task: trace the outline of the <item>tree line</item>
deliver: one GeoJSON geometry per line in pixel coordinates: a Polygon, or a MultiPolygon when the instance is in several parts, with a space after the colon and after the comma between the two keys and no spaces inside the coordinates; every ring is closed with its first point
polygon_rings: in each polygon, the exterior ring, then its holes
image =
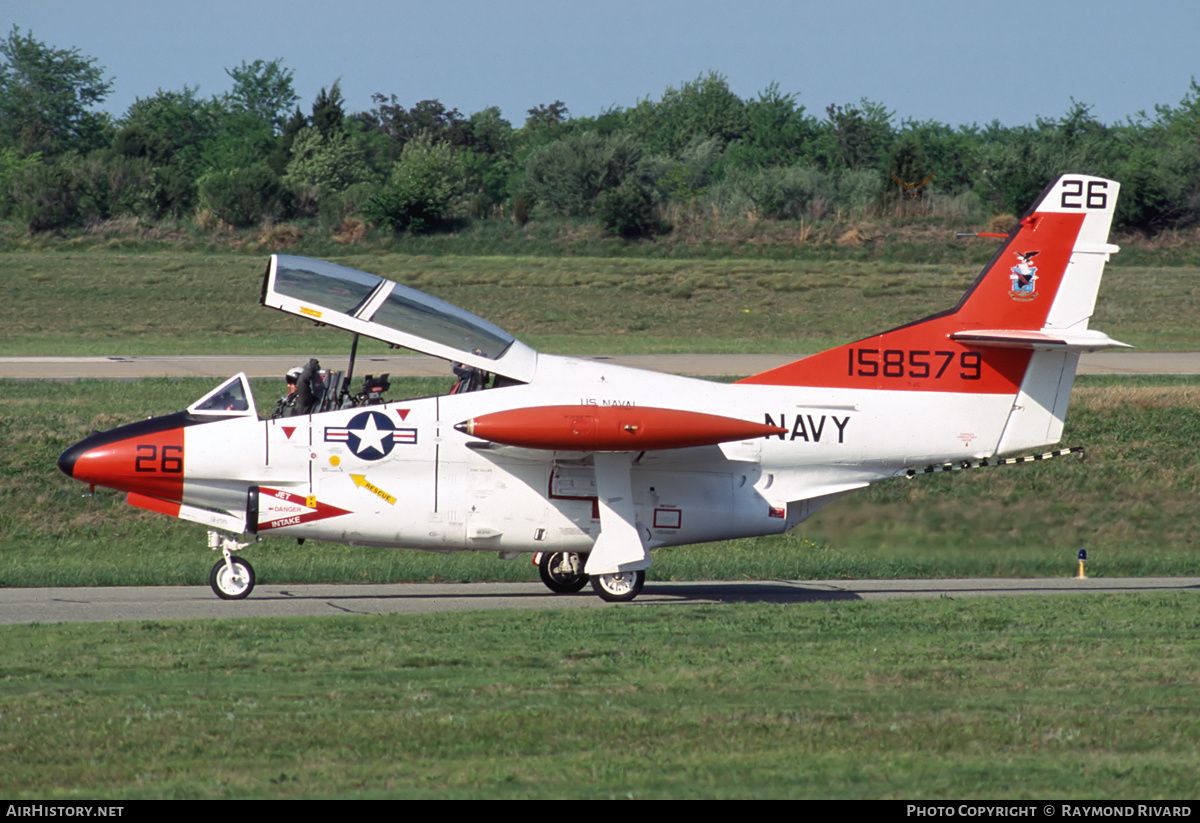
{"type": "Polygon", "coordinates": [[[369,111],[347,112],[339,81],[325,88],[306,106],[293,89],[294,72],[277,60],[255,60],[227,70],[230,90],[207,98],[188,86],[139,99],[117,118],[99,109],[113,87],[93,58],[44,44],[13,26],[0,48],[0,219],[21,222],[32,232],[56,230],[124,216],[245,227],[271,221],[314,219],[333,228],[352,218],[398,231],[433,231],[454,219],[593,219],[623,237],[648,236],[671,229],[667,215],[755,216],[764,219],[812,219],[913,207],[896,181],[933,180],[919,191],[926,211],[941,208],[968,214],[1020,213],[1055,175],[1067,171],[1111,177],[1123,183],[1117,226],[1150,234],[1194,224],[1200,216],[1200,86],[1193,80],[1182,102],[1106,126],[1083,103],[1075,102],[1063,116],[1024,125],[955,125],[901,118],[877,101],[828,106],[821,115],[809,112],[775,83],[748,100],[733,94],[723,76],[712,72],[627,108],[615,107],[594,116],[572,116],[563,101],[536,106],[516,128],[494,106],[466,116],[434,99],[407,106],[393,95],[374,94],[369,111]]]}

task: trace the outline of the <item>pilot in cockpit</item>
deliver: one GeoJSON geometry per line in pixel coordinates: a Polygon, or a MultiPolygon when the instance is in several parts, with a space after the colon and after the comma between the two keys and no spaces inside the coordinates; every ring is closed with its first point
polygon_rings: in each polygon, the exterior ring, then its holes
{"type": "MultiPolygon", "coordinates": [[[[452,363],[452,369],[457,381],[449,393],[452,395],[481,390],[488,388],[493,375],[481,369],[457,362],[452,363]]],[[[482,355],[482,350],[477,348],[472,354],[482,355]]]]}
{"type": "Polygon", "coordinates": [[[457,381],[450,391],[449,394],[458,394],[486,389],[492,377],[491,374],[480,369],[460,363],[453,363],[453,370],[457,381]]]}
{"type": "Polygon", "coordinates": [[[272,418],[299,416],[309,414],[319,403],[325,392],[325,386],[320,374],[320,365],[316,359],[312,359],[303,367],[295,367],[286,372],[287,393],[278,401],[272,418]]]}
{"type": "MultiPolygon", "coordinates": [[[[452,364],[452,369],[457,381],[450,391],[450,395],[476,391],[488,388],[493,375],[481,369],[458,362],[452,364]]],[[[476,348],[472,353],[476,355],[483,355],[482,349],[476,348]]]]}

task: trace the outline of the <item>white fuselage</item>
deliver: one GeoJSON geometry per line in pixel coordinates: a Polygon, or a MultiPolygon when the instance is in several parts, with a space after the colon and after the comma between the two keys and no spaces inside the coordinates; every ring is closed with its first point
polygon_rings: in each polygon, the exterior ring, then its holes
{"type": "Polygon", "coordinates": [[[347,543],[444,551],[589,551],[600,531],[593,457],[587,453],[517,448],[485,442],[454,429],[458,423],[496,410],[557,404],[653,406],[712,413],[784,427],[786,434],[719,445],[643,452],[631,459],[630,477],[638,530],[648,548],[784,532],[837,495],[895,475],[904,467],[995,455],[1013,397],[923,392],[891,392],[717,383],[568,358],[539,354],[535,378],[531,383],[283,419],[237,418],[187,427],[184,504],[244,515],[250,531],[347,543]],[[246,493],[249,487],[258,487],[256,512],[246,493]],[[959,421],[969,417],[981,423],[966,432],[959,421]]]}

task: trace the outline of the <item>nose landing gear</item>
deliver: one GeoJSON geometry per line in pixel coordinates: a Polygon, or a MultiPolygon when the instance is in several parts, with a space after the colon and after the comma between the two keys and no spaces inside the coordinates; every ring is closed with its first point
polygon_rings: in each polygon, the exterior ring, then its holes
{"type": "Polygon", "coordinates": [[[221,549],[224,558],[217,562],[210,571],[209,584],[216,595],[223,600],[238,600],[246,598],[254,588],[256,578],[253,568],[247,561],[233,556],[232,552],[247,547],[250,543],[242,543],[209,530],[209,547],[214,550],[221,549]]]}

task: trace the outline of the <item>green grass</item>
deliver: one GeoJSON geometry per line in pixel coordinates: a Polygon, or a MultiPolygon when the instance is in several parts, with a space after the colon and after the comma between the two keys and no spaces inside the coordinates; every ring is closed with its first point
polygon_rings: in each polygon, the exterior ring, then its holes
{"type": "MultiPolygon", "coordinates": [[[[290,797],[515,798],[1001,798],[1118,800],[1192,797],[1200,764],[1200,691],[1196,673],[1200,623],[1190,594],[663,607],[528,613],[0,626],[0,787],[9,799],[290,797]]],[[[1073,574],[1075,550],[1088,547],[1091,576],[1196,574],[1194,507],[1200,488],[1200,381],[1084,378],[1077,385],[1063,443],[1088,445],[1090,457],[893,481],[835,502],[791,535],[658,551],[651,576],[660,579],[1073,574]]],[[[649,246],[545,234],[535,242],[554,259],[465,256],[499,249],[520,255],[523,237],[406,238],[340,261],[402,280],[472,309],[544,350],[583,353],[666,351],[813,351],[953,305],[978,268],[979,250],[896,245],[891,263],[871,250],[792,249],[774,225],[761,232],[649,246]]],[[[96,242],[8,239],[3,257],[0,354],[306,353],[344,350],[346,338],[256,305],[266,251],[180,250],[118,238],[96,242]]],[[[200,527],[133,509],[112,491],[89,497],[53,466],[58,453],[88,432],[185,407],[215,380],[0,384],[0,585],[204,583],[212,560],[200,527]]],[[[262,582],[537,579],[529,562],[269,540],[248,550],[262,582]]],[[[1109,267],[1093,325],[1145,348],[1197,349],[1195,269],[1109,267]]],[[[403,382],[393,397],[444,390],[448,381],[403,382]]],[[[261,412],[273,403],[277,381],[255,383],[261,412]]],[[[302,253],[337,256],[315,245],[302,253]]]]}
{"type": "MultiPolygon", "coordinates": [[[[788,535],[661,550],[655,553],[651,579],[730,579],[1003,576],[1070,576],[1078,549],[1088,549],[1090,576],[1195,575],[1200,567],[1200,549],[1195,542],[1195,502],[1200,491],[1200,381],[1195,378],[1084,378],[1077,382],[1063,443],[1088,447],[1088,457],[894,480],[836,501],[788,535]]],[[[86,487],[60,474],[54,464],[60,451],[92,431],[183,408],[211,388],[216,380],[164,380],[0,383],[0,436],[7,448],[0,470],[0,586],[203,584],[215,556],[206,549],[203,527],[125,506],[123,494],[104,490],[85,498],[86,487]]],[[[537,580],[529,561],[499,562],[492,553],[429,554],[415,551],[345,546],[274,538],[246,550],[262,582],[537,580]]],[[[450,380],[397,381],[392,398],[446,391],[450,380]]],[[[255,389],[261,413],[271,408],[278,381],[257,381],[255,389]]]]}
{"type": "MultiPolygon", "coordinates": [[[[458,304],[499,325],[539,350],[582,355],[666,352],[792,353],[817,351],[954,306],[981,268],[974,262],[913,264],[880,260],[648,259],[620,257],[522,257],[383,254],[343,254],[335,261],[393,278],[458,304]]],[[[348,335],[258,305],[266,254],[159,251],[135,254],[94,249],[53,253],[10,252],[3,256],[0,280],[7,298],[0,307],[0,355],[98,355],[302,353],[346,350],[348,335]]],[[[1133,345],[1156,350],[1200,350],[1200,277],[1196,267],[1130,268],[1109,265],[1092,324],[1133,345]]],[[[364,342],[363,353],[384,352],[383,344],[364,342]]]]}
{"type": "Polygon", "coordinates": [[[1192,797],[1200,764],[1200,685],[1194,663],[1200,653],[1200,623],[1192,594],[953,599],[897,602],[623,608],[520,615],[504,613],[20,626],[0,627],[0,772],[8,799],[263,798],[997,798],[1119,800],[1192,797]]]}

